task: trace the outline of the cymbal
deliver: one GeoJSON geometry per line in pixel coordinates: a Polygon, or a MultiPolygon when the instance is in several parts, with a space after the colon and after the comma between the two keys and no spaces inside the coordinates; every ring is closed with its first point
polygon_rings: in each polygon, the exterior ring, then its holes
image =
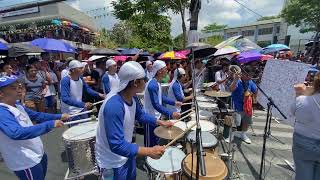
{"type": "Polygon", "coordinates": [[[184,132],[183,130],[178,127],[175,126],[168,128],[162,126],[158,126],[154,131],[155,135],[159,137],[164,139],[171,140],[175,138],[180,135],[180,134],[184,132]]]}
{"type": "Polygon", "coordinates": [[[219,98],[224,97],[230,97],[231,96],[231,92],[216,91],[205,91],[204,95],[211,97],[221,97],[219,98]]]}

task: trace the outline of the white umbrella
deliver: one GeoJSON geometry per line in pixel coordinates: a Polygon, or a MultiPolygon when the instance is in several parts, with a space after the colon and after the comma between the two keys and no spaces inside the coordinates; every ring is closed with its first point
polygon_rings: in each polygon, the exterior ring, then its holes
{"type": "Polygon", "coordinates": [[[94,55],[92,56],[87,60],[90,61],[95,61],[95,60],[107,57],[107,56],[98,55],[94,55]]]}
{"type": "Polygon", "coordinates": [[[230,54],[238,52],[240,52],[237,48],[230,46],[225,46],[225,47],[218,49],[214,54],[214,56],[218,56],[230,54]]]}

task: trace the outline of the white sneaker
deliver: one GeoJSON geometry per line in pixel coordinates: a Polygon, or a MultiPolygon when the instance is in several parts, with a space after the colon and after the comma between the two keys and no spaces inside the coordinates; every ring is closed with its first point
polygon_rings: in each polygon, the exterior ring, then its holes
{"type": "Polygon", "coordinates": [[[250,144],[251,144],[251,140],[250,140],[248,136],[247,138],[247,136],[243,131],[242,138],[242,139],[245,143],[250,144]]]}
{"type": "Polygon", "coordinates": [[[232,142],[234,138],[234,135],[231,136],[231,140],[230,142],[230,137],[225,138],[225,142],[228,143],[232,142]]]}

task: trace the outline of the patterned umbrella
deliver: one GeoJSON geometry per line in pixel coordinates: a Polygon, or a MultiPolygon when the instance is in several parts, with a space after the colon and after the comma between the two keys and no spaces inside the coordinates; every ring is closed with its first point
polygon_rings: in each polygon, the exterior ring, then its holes
{"type": "Polygon", "coordinates": [[[240,52],[237,48],[230,46],[225,46],[225,47],[218,49],[214,54],[214,56],[219,56],[231,54],[238,52],[240,52]]]}
{"type": "Polygon", "coordinates": [[[159,56],[158,59],[165,60],[176,60],[187,59],[186,55],[183,54],[178,52],[172,51],[168,51],[170,52],[166,52],[159,56]]]}

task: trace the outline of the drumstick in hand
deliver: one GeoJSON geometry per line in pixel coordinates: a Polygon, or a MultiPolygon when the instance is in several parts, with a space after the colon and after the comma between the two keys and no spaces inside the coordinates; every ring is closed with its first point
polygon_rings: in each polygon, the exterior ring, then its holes
{"type": "Polygon", "coordinates": [[[176,137],[176,138],[171,141],[166,145],[165,144],[165,148],[168,148],[170,146],[185,135],[187,133],[197,124],[195,122],[193,125],[188,128],[182,133],[176,137]]]}
{"type": "Polygon", "coordinates": [[[188,113],[193,111],[195,109],[193,108],[190,109],[182,113],[181,112],[181,116],[188,113]]]}
{"type": "Polygon", "coordinates": [[[188,105],[192,105],[194,103],[192,102],[188,103],[183,103],[182,106],[188,105]]]}
{"type": "Polygon", "coordinates": [[[178,122],[183,120],[193,114],[194,112],[190,113],[189,114],[185,116],[180,118],[180,119],[176,120],[172,120],[175,122],[173,122],[174,124],[178,122]]]}

